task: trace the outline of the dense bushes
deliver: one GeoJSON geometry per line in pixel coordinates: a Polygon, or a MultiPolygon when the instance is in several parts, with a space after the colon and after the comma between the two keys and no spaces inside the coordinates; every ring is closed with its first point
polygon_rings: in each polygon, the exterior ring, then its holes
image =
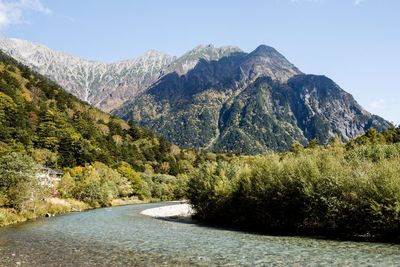
{"type": "Polygon", "coordinates": [[[185,197],[186,189],[187,176],[183,175],[173,176],[164,174],[144,173],[137,173],[127,162],[121,162],[112,168],[100,162],[96,162],[89,165],[65,169],[66,172],[62,178],[58,188],[61,198],[74,198],[89,204],[91,207],[106,206],[110,206],[113,199],[122,198],[137,197],[143,200],[170,200],[181,199],[185,197]]]}
{"type": "Polygon", "coordinates": [[[22,221],[42,215],[47,212],[45,208],[54,208],[50,206],[42,200],[50,195],[50,188],[41,186],[38,178],[36,174],[39,169],[39,165],[32,160],[29,156],[13,152],[2,156],[0,152],[0,226],[22,221]]]}
{"type": "Polygon", "coordinates": [[[145,184],[147,185],[148,193],[152,198],[166,201],[167,200],[172,200],[183,199],[186,197],[186,193],[187,175],[182,175],[174,176],[163,174],[149,174],[143,173],[142,176],[145,184]]]}
{"type": "Polygon", "coordinates": [[[46,195],[45,190],[39,186],[39,182],[35,175],[39,169],[37,164],[29,157],[14,152],[4,156],[0,157],[0,207],[8,207],[19,211],[34,210],[35,203],[42,197],[46,195]]]}
{"type": "Polygon", "coordinates": [[[223,163],[205,164],[191,175],[189,183],[189,198],[200,218],[213,222],[233,225],[261,231],[290,234],[319,234],[352,237],[360,236],[382,238],[399,238],[400,231],[400,144],[361,146],[346,151],[341,145],[325,148],[305,149],[298,153],[278,154],[249,158],[242,158],[231,164],[223,163]]]}

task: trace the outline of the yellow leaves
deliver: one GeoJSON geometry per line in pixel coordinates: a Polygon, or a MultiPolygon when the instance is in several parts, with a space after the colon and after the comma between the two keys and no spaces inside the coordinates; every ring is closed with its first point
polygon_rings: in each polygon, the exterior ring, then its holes
{"type": "Polygon", "coordinates": [[[126,122],[122,120],[118,120],[118,121],[120,124],[122,129],[124,130],[128,130],[130,127],[126,122]]]}
{"type": "Polygon", "coordinates": [[[73,109],[67,108],[65,109],[65,113],[66,113],[68,118],[71,119],[74,117],[75,113],[73,109]]]}
{"type": "Polygon", "coordinates": [[[96,127],[101,131],[103,135],[108,135],[110,131],[109,127],[107,125],[103,124],[97,124],[96,127]]]}
{"type": "Polygon", "coordinates": [[[177,146],[173,144],[172,144],[170,148],[170,153],[174,156],[179,155],[177,154],[181,153],[181,149],[177,146]]]}
{"type": "Polygon", "coordinates": [[[0,123],[4,123],[7,118],[7,116],[9,116],[16,111],[17,106],[14,102],[12,98],[5,94],[1,92],[0,93],[0,123]]]}
{"type": "Polygon", "coordinates": [[[113,135],[112,138],[115,143],[115,144],[119,146],[120,145],[123,143],[123,138],[119,135],[113,135]]]}
{"type": "Polygon", "coordinates": [[[48,165],[51,163],[55,163],[57,160],[57,154],[47,149],[33,149],[32,154],[32,158],[38,163],[44,165],[48,165]]]}
{"type": "Polygon", "coordinates": [[[25,88],[23,88],[22,92],[22,96],[27,102],[31,102],[32,100],[32,95],[30,91],[25,88]]]}
{"type": "Polygon", "coordinates": [[[162,162],[159,168],[160,168],[160,172],[163,173],[168,173],[170,169],[170,164],[167,162],[162,162]]]}
{"type": "Polygon", "coordinates": [[[85,167],[81,166],[77,166],[75,167],[74,167],[70,169],[69,170],[69,174],[70,172],[71,176],[75,177],[79,177],[83,176],[85,169],[85,167]]]}

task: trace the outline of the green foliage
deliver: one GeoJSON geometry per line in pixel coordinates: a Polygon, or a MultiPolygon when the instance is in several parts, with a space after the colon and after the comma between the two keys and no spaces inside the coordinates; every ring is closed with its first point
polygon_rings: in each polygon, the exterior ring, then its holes
{"type": "Polygon", "coordinates": [[[163,174],[153,174],[143,173],[141,176],[148,186],[148,189],[152,198],[165,201],[170,200],[182,199],[185,195],[186,183],[186,176],[182,175],[177,176],[177,177],[169,175],[163,174]]]}
{"type": "Polygon", "coordinates": [[[365,146],[359,146],[347,150],[342,146],[335,144],[326,148],[317,147],[284,154],[271,154],[263,156],[247,158],[239,158],[223,167],[219,164],[204,164],[190,175],[188,196],[196,211],[198,217],[209,221],[226,224],[267,232],[291,234],[319,234],[348,237],[362,236],[373,238],[398,239],[400,231],[400,144],[380,144],[365,146]],[[227,176],[226,170],[236,169],[227,176]]]}
{"type": "Polygon", "coordinates": [[[68,197],[73,196],[74,198],[89,204],[94,207],[101,206],[110,206],[112,200],[119,197],[126,197],[132,193],[132,186],[128,179],[122,176],[116,171],[102,163],[96,162],[91,165],[87,165],[86,167],[77,167],[70,170],[66,173],[62,179],[58,189],[61,196],[68,197]]]}
{"type": "Polygon", "coordinates": [[[142,180],[140,176],[129,164],[125,162],[122,162],[118,164],[117,171],[130,182],[131,186],[131,195],[135,195],[142,199],[150,198],[151,196],[146,183],[142,180]]]}
{"type": "Polygon", "coordinates": [[[206,218],[209,216],[213,218],[217,217],[220,209],[229,209],[227,201],[230,198],[233,191],[234,182],[239,172],[236,168],[224,162],[220,163],[206,163],[202,165],[191,174],[191,177],[188,183],[188,196],[198,215],[202,218],[206,218]]]}
{"type": "Polygon", "coordinates": [[[364,111],[351,96],[336,85],[333,81],[326,77],[313,75],[295,75],[283,83],[264,75],[251,74],[254,80],[245,78],[247,74],[237,75],[234,69],[241,64],[239,58],[244,55],[237,55],[216,61],[202,63],[200,68],[196,68],[186,75],[168,74],[147,91],[113,112],[121,117],[134,120],[141,125],[149,128],[175,144],[187,148],[206,148],[210,150],[252,155],[273,151],[288,151],[296,141],[304,146],[313,139],[310,145],[327,144],[333,135],[337,135],[342,140],[346,140],[356,132],[362,132],[374,126],[380,131],[392,126],[387,121],[364,111]],[[211,70],[219,69],[210,75],[204,73],[205,65],[211,70]]]}
{"type": "MultiPolygon", "coordinates": [[[[151,132],[108,115],[80,101],[46,78],[36,73],[0,52],[0,206],[7,210],[7,217],[15,221],[26,218],[33,218],[46,211],[61,211],[70,207],[59,203],[45,205],[39,200],[50,195],[51,190],[41,184],[37,177],[38,167],[37,163],[53,168],[66,170],[57,188],[60,198],[74,198],[83,201],[93,207],[110,205],[113,199],[137,196],[143,199],[153,198],[149,185],[135,172],[149,170],[166,174],[167,180],[176,181],[175,177],[167,174],[179,175],[190,171],[192,162],[181,150],[172,152],[171,145],[164,140],[156,137],[151,132]],[[115,170],[109,166],[115,166],[115,170]]],[[[174,182],[170,182],[166,188],[162,189],[163,179],[154,179],[154,196],[159,199],[172,199],[175,195],[180,196],[184,195],[183,190],[177,190],[174,182]]],[[[185,188],[183,183],[181,188],[185,188]]]]}
{"type": "Polygon", "coordinates": [[[75,189],[75,179],[70,176],[72,175],[68,172],[64,174],[57,188],[61,198],[67,199],[73,197],[73,193],[75,189]]]}
{"type": "Polygon", "coordinates": [[[393,127],[381,132],[379,132],[373,128],[368,129],[365,134],[359,136],[349,141],[346,145],[349,149],[360,145],[383,144],[390,144],[399,143],[400,141],[400,127],[397,128],[393,127]]]}
{"type": "Polygon", "coordinates": [[[38,165],[28,156],[14,152],[0,157],[0,195],[2,200],[0,202],[1,206],[13,208],[19,211],[34,209],[31,205],[46,194],[39,185],[39,180],[35,177],[38,170],[38,165]]]}

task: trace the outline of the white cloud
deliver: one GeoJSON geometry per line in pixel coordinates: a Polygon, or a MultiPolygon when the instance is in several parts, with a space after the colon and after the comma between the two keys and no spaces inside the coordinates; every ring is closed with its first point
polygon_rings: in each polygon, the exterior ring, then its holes
{"type": "Polygon", "coordinates": [[[384,109],[386,105],[384,104],[386,104],[384,99],[377,99],[379,100],[375,100],[370,103],[370,107],[376,109],[384,109]]]}
{"type": "Polygon", "coordinates": [[[40,0],[16,0],[12,1],[6,0],[0,0],[0,29],[2,29],[13,24],[27,23],[24,19],[24,14],[28,11],[32,11],[39,12],[45,14],[51,14],[51,10],[43,5],[40,0]]]}

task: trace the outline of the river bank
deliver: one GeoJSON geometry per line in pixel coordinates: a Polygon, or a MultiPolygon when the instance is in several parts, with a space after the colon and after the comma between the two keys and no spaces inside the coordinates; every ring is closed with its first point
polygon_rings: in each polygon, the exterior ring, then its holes
{"type": "MultiPolygon", "coordinates": [[[[58,215],[65,214],[73,212],[80,212],[84,211],[99,208],[97,207],[93,207],[84,202],[73,199],[49,198],[37,203],[31,211],[27,212],[19,212],[14,209],[8,208],[0,208],[0,227],[21,223],[30,220],[32,220],[44,217],[52,217],[58,215]]],[[[111,207],[139,204],[149,203],[151,200],[140,200],[136,198],[130,199],[114,199],[111,203],[111,207]]]]}

